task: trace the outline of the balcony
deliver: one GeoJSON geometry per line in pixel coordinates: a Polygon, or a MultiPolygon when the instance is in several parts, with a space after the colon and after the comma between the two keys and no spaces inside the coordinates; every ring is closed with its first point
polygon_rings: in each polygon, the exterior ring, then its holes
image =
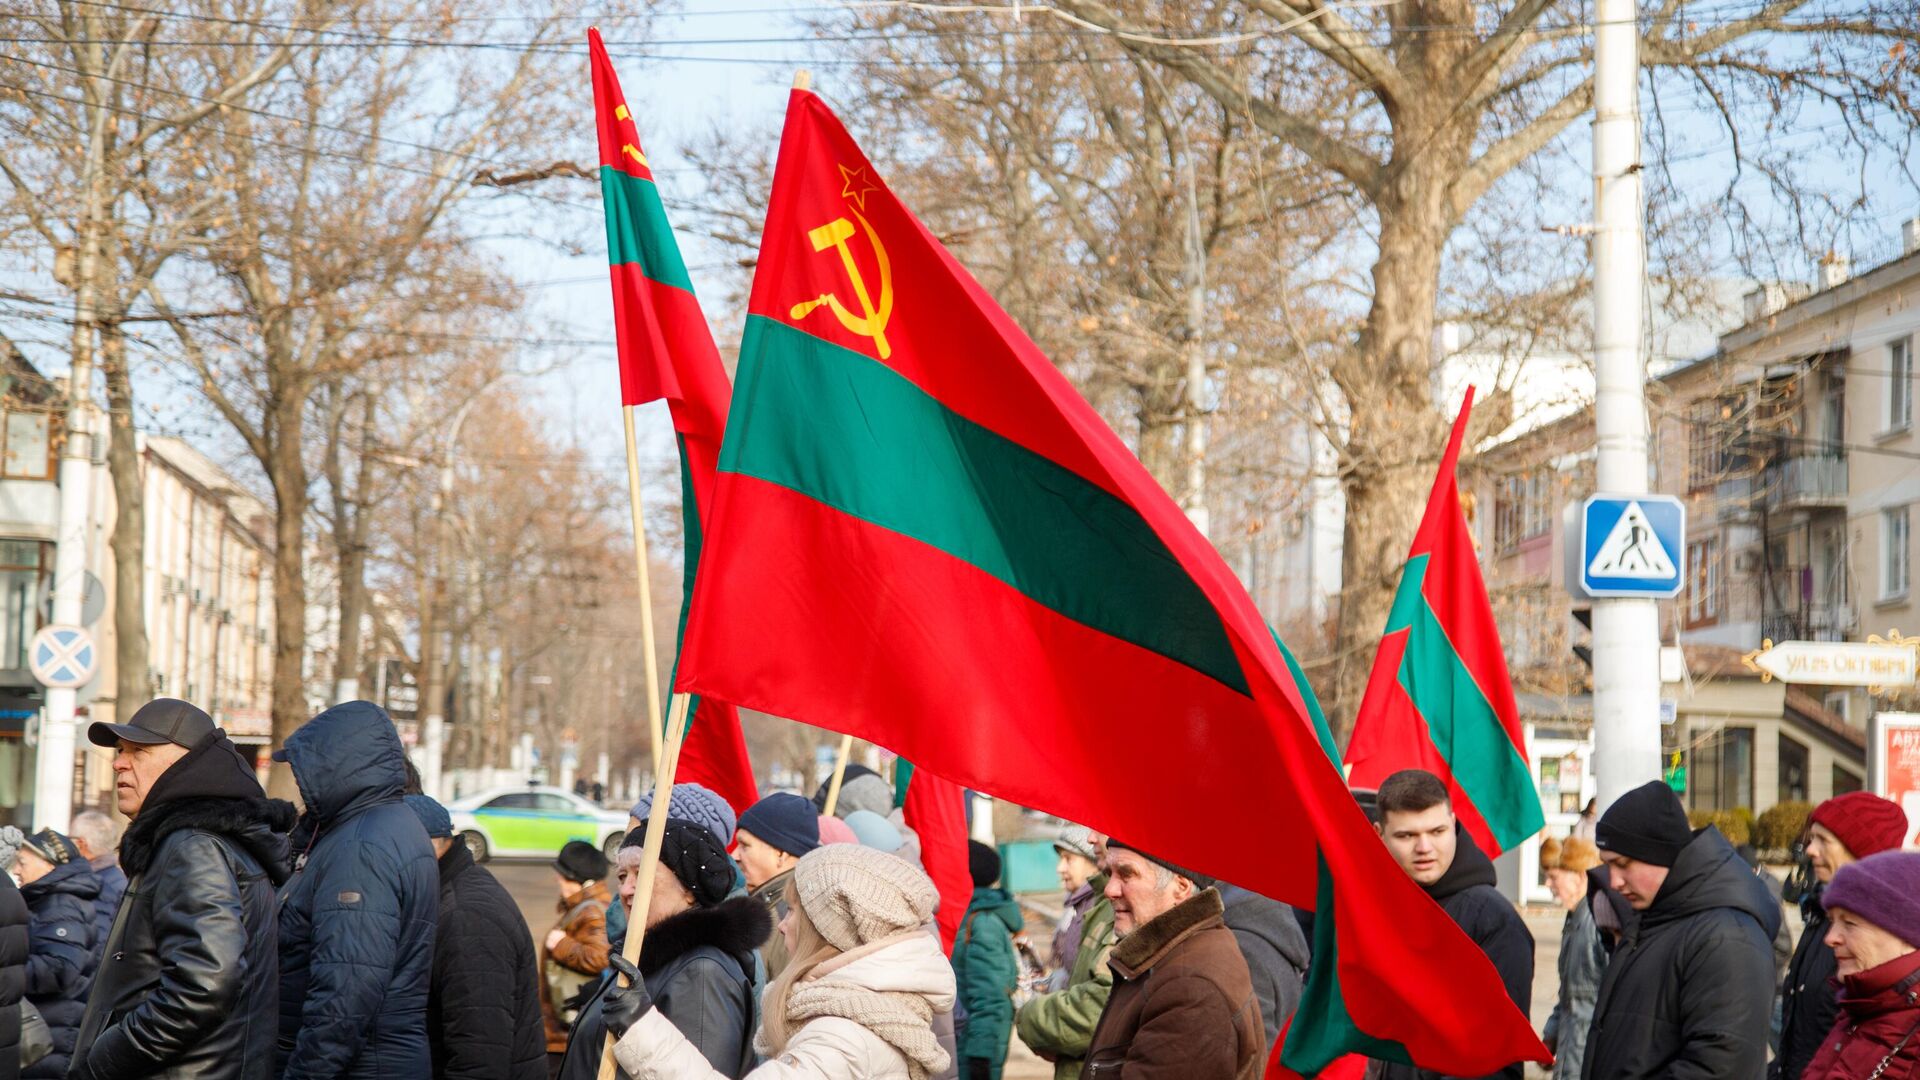
{"type": "Polygon", "coordinates": [[[1762,635],[1773,641],[1809,641],[1832,642],[1845,641],[1856,628],[1856,620],[1850,608],[1844,605],[1811,605],[1804,610],[1784,613],[1769,613],[1762,619],[1762,635]]]}
{"type": "Polygon", "coordinates": [[[1777,460],[1766,469],[1762,492],[1766,507],[1770,510],[1844,508],[1847,500],[1849,479],[1847,458],[1842,454],[1806,454],[1777,460]]]}

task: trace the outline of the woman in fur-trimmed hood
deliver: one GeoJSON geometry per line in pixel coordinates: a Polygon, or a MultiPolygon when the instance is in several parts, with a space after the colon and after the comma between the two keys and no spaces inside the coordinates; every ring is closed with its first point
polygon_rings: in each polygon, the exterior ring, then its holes
{"type": "MultiPolygon", "coordinates": [[[[631,831],[616,860],[621,906],[647,926],[640,966],[658,1009],[713,1071],[737,1079],[752,1067],[759,987],[755,982],[755,952],[774,930],[767,904],[746,896],[729,898],[735,874],[723,842],[707,826],[687,820],[668,818],[650,900],[637,902],[635,895],[642,865],[645,822],[631,831]]],[[[601,1004],[604,982],[580,1011],[559,1076],[563,1080],[591,1080],[596,1077],[607,1034],[601,1004]]],[[[616,954],[623,941],[610,942],[616,954]]]]}
{"type": "MultiPolygon", "coordinates": [[[[895,856],[843,843],[818,848],[799,859],[788,887],[790,904],[780,928],[790,947],[791,962],[766,990],[755,1048],[769,1060],[747,1075],[753,1080],[812,1080],[823,1077],[856,1077],[865,1080],[923,1080],[948,1066],[949,1056],[936,1042],[931,1018],[952,1008],[955,990],[953,972],[930,925],[937,893],[926,874],[895,856]]],[[[657,1006],[651,990],[654,979],[615,959],[633,985],[611,987],[604,996],[606,1025],[619,1036],[615,1058],[634,1080],[714,1080],[727,1074],[714,1071],[657,1006]]]]}

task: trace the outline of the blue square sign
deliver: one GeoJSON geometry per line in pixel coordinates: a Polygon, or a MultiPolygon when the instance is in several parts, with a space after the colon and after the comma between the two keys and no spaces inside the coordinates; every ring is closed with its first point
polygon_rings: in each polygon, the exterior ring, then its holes
{"type": "Polygon", "coordinates": [[[1683,504],[1674,496],[1647,494],[1639,495],[1594,495],[1583,504],[1581,586],[1592,596],[1665,598],[1677,595],[1683,583],[1685,560],[1685,512],[1683,504]]]}

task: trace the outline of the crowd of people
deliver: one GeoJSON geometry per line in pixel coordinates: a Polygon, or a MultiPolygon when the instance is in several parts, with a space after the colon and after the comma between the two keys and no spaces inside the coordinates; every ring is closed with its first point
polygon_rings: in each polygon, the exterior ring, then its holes
{"type": "MultiPolygon", "coordinates": [[[[274,755],[293,772],[304,808],[267,798],[253,770],[202,709],[163,698],[119,724],[94,723],[88,738],[111,749],[124,835],[98,810],[76,814],[67,831],[0,832],[0,1078],[256,1080],[595,1079],[607,1050],[627,1080],[822,1080],[832,1078],[999,1080],[1014,1038],[1051,1063],[1056,1080],[1245,1080],[1259,1076],[1299,1000],[1311,960],[1312,916],[1084,827],[1067,826],[1053,842],[1064,900],[1043,979],[1028,957],[1027,914],[1003,887],[999,853],[975,842],[968,852],[973,891],[949,951],[937,930],[938,895],[883,776],[851,765],[837,797],[771,794],[740,814],[700,784],[676,784],[651,875],[643,849],[653,798],[638,803],[615,859],[583,841],[566,844],[553,861],[555,922],[536,938],[508,892],[455,835],[448,810],[420,791],[389,717],[368,702],[344,703],[313,718],[274,755]],[[646,929],[638,966],[621,955],[635,924],[646,929]]],[[[1920,1076],[1920,855],[1902,851],[1908,824],[1899,806],[1863,792],[1841,795],[1814,809],[1807,850],[1816,885],[1799,899],[1806,927],[1787,956],[1779,890],[1713,827],[1692,828],[1674,791],[1655,781],[1624,796],[1573,835],[1544,842],[1540,864],[1564,914],[1557,1000],[1543,1030],[1557,1080],[1650,1077],[1888,1080],[1920,1076]]],[[[1358,795],[1393,860],[1485,953],[1517,1007],[1530,1005],[1535,942],[1434,775],[1409,769],[1358,795]]],[[[1423,1080],[1434,1074],[1400,1061],[1351,1062],[1370,1077],[1423,1080]]]]}

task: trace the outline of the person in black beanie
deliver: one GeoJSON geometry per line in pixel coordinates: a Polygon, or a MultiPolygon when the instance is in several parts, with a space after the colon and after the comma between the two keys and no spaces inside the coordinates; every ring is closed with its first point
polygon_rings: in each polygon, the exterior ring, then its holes
{"type": "MultiPolygon", "coordinates": [[[[819,817],[812,802],[797,794],[778,793],[762,798],[740,816],[735,835],[735,857],[751,897],[766,905],[776,926],[787,915],[786,890],[798,858],[820,846],[819,817]]],[[[783,972],[790,957],[782,936],[771,932],[759,951],[769,983],[783,972]]]]}
{"type": "MultiPolygon", "coordinates": [[[[767,905],[748,896],[729,898],[734,882],[733,866],[721,840],[702,824],[670,817],[665,826],[650,898],[635,899],[644,861],[644,825],[630,832],[615,861],[620,901],[631,920],[643,920],[647,931],[639,965],[651,1002],[719,1073],[734,1079],[745,1075],[753,1065],[752,1035],[757,1023],[754,951],[774,929],[767,905]]],[[[594,1080],[608,1034],[601,1005],[607,983],[603,981],[581,1009],[558,1080],[594,1080]]],[[[609,943],[616,953],[624,943],[618,940],[609,943]]]]}
{"type": "Polygon", "coordinates": [[[956,936],[952,957],[957,987],[956,1040],[960,1080],[998,1080],[1008,1051],[1014,1016],[1012,999],[1019,970],[1012,937],[1024,931],[1024,917],[1018,905],[1005,890],[995,887],[1001,876],[1003,862],[995,849],[978,841],[969,840],[969,870],[975,889],[956,936]]]}
{"type": "Polygon", "coordinates": [[[1716,828],[1691,829],[1677,795],[1662,781],[1653,781],[1620,797],[1598,821],[1595,842],[1607,866],[1612,885],[1640,915],[1612,956],[1603,978],[1588,1039],[1582,1080],[1616,1080],[1654,1076],[1757,1077],[1765,1073],[1773,992],[1772,940],[1781,920],[1780,906],[1716,828]]]}

